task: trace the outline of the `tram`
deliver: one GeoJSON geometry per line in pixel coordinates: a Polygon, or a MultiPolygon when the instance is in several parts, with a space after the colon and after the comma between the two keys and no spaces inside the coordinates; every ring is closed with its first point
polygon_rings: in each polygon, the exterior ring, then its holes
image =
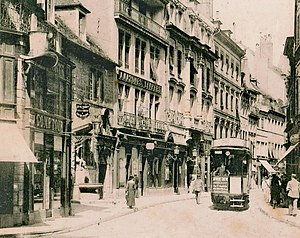
{"type": "Polygon", "coordinates": [[[228,138],[224,139],[218,139],[213,141],[213,144],[210,150],[211,180],[211,199],[215,209],[247,209],[249,206],[249,194],[251,182],[251,172],[252,158],[250,148],[247,144],[247,141],[236,138],[228,138]]]}

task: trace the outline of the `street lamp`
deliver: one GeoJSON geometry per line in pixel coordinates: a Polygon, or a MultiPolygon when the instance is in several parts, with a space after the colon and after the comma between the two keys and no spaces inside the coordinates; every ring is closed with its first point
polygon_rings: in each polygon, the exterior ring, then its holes
{"type": "Polygon", "coordinates": [[[177,193],[178,193],[178,168],[177,170],[178,166],[178,160],[177,156],[179,155],[179,147],[177,146],[175,146],[174,151],[174,156],[175,154],[174,161],[174,171],[173,169],[174,173],[174,192],[177,193]]]}
{"type": "Polygon", "coordinates": [[[196,163],[196,175],[198,175],[198,163],[197,154],[197,150],[195,147],[192,151],[192,155],[195,159],[196,163]]]}

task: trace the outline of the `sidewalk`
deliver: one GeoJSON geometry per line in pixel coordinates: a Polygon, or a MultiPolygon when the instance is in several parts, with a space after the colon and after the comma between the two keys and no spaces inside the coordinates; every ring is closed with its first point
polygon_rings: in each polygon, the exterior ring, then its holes
{"type": "Polygon", "coordinates": [[[269,217],[280,221],[300,228],[300,211],[298,211],[298,215],[296,217],[290,216],[288,214],[288,208],[282,208],[280,207],[273,209],[272,206],[264,201],[263,193],[261,189],[254,189],[250,191],[250,197],[251,201],[257,205],[260,211],[269,217]]]}
{"type": "MultiPolygon", "coordinates": [[[[81,198],[80,202],[72,203],[72,207],[75,215],[70,217],[61,217],[47,220],[41,223],[25,226],[0,229],[0,237],[16,237],[20,238],[29,237],[37,237],[46,236],[48,237],[52,235],[81,229],[93,225],[126,215],[160,204],[190,199],[194,199],[194,194],[191,194],[184,191],[179,195],[168,191],[164,191],[154,192],[152,191],[136,199],[136,205],[134,209],[130,209],[127,207],[125,199],[120,197],[114,198],[113,197],[101,200],[98,200],[98,194],[84,194],[81,198]]],[[[208,196],[208,192],[202,195],[204,196],[208,196]]]]}
{"type": "MultiPolygon", "coordinates": [[[[19,237],[17,238],[50,236],[56,234],[61,234],[66,232],[79,230],[83,228],[111,220],[115,218],[130,214],[138,211],[161,204],[184,200],[193,199],[195,195],[182,190],[179,195],[172,192],[172,190],[153,189],[136,199],[136,205],[134,209],[128,209],[125,199],[121,197],[123,192],[121,189],[115,198],[111,197],[100,200],[98,200],[98,194],[82,194],[80,203],[72,203],[75,215],[70,217],[60,217],[47,220],[42,223],[26,226],[0,229],[0,237],[19,237]]],[[[287,214],[287,208],[278,208],[274,209],[268,204],[264,202],[263,195],[261,189],[253,189],[250,193],[250,200],[253,206],[257,206],[260,211],[269,217],[294,226],[300,227],[300,211],[297,217],[289,216],[287,214]]],[[[210,193],[205,192],[200,196],[210,196],[210,193]]]]}

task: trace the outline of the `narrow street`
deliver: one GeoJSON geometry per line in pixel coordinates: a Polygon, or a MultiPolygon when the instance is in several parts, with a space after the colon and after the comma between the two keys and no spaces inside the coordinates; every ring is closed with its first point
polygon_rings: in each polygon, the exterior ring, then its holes
{"type": "Polygon", "coordinates": [[[262,213],[255,202],[251,203],[250,208],[245,211],[219,211],[213,209],[209,197],[203,197],[200,205],[196,205],[195,200],[189,200],[164,204],[140,211],[106,222],[80,230],[55,236],[56,237],[93,237],[114,238],[125,237],[145,237],[149,238],[156,237],[170,237],[174,238],[179,237],[243,237],[291,237],[299,237],[299,228],[290,225],[271,218],[262,213]]]}

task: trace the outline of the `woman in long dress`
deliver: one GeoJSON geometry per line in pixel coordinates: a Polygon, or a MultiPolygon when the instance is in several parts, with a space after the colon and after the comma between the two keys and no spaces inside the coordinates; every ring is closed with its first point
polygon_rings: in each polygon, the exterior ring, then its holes
{"type": "Polygon", "coordinates": [[[131,209],[132,209],[134,205],[135,207],[135,194],[136,188],[134,178],[133,176],[130,176],[128,182],[127,181],[126,192],[126,196],[127,206],[131,209]]]}

